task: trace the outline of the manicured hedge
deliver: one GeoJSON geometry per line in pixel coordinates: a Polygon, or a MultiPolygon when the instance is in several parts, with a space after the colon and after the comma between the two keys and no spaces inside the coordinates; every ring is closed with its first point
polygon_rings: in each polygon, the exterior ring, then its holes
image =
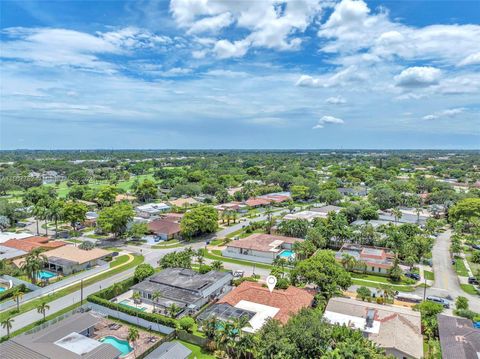
{"type": "MultiPolygon", "coordinates": [[[[172,328],[176,328],[177,321],[171,318],[155,313],[149,313],[138,310],[116,303],[110,301],[110,299],[114,298],[115,294],[113,291],[113,286],[111,286],[91,295],[87,296],[87,301],[130,315],[138,317],[154,323],[158,323],[172,328]]],[[[128,279],[118,283],[121,287],[123,292],[129,290],[135,283],[134,277],[128,279]]]]}

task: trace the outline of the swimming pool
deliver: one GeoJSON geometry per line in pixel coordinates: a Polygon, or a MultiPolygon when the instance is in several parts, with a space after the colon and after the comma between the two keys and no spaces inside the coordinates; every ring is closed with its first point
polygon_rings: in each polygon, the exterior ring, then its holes
{"type": "Polygon", "coordinates": [[[121,305],[126,306],[130,308],[135,309],[142,311],[144,311],[148,309],[145,307],[138,307],[130,304],[130,301],[127,299],[125,299],[118,303],[121,305]]]}
{"type": "Polygon", "coordinates": [[[6,291],[6,288],[2,287],[0,287],[0,292],[2,292],[6,291]]]}
{"type": "Polygon", "coordinates": [[[293,259],[295,258],[295,254],[294,251],[290,250],[283,250],[278,256],[278,257],[286,259],[293,259]]]}
{"type": "Polygon", "coordinates": [[[121,352],[121,356],[125,356],[130,353],[133,349],[129,344],[128,341],[122,340],[119,339],[113,336],[107,336],[100,339],[100,342],[112,345],[113,346],[121,352]]]}
{"type": "Polygon", "coordinates": [[[37,276],[39,280],[44,280],[53,278],[57,276],[56,274],[49,271],[40,271],[37,276]]]}

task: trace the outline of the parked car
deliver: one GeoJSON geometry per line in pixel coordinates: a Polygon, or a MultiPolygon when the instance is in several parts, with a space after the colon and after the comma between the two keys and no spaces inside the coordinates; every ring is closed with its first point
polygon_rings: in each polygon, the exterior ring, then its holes
{"type": "Polygon", "coordinates": [[[420,281],[420,275],[416,273],[408,272],[406,273],[405,274],[406,277],[414,279],[418,281],[419,279],[420,281]]]}
{"type": "Polygon", "coordinates": [[[236,278],[242,278],[244,275],[244,271],[242,270],[236,270],[232,272],[233,277],[236,278]]]}
{"type": "Polygon", "coordinates": [[[472,247],[473,248],[477,250],[480,250],[480,244],[473,244],[472,247]]]}
{"type": "Polygon", "coordinates": [[[434,296],[427,296],[426,300],[427,299],[429,301],[435,302],[440,304],[443,305],[444,308],[449,309],[450,307],[450,302],[447,300],[446,299],[434,296]]]}
{"type": "Polygon", "coordinates": [[[468,279],[468,283],[471,284],[478,285],[480,284],[478,279],[474,277],[469,277],[468,279]]]}

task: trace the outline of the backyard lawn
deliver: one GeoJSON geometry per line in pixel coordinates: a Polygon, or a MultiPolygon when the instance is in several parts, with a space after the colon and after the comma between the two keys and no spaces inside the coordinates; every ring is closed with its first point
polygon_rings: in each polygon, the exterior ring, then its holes
{"type": "Polygon", "coordinates": [[[469,284],[460,284],[461,287],[463,291],[469,294],[473,295],[477,295],[478,293],[474,286],[469,284]]]}
{"type": "Polygon", "coordinates": [[[350,275],[351,273],[352,278],[367,281],[373,281],[385,284],[400,285],[408,285],[406,281],[402,279],[402,280],[398,282],[394,282],[389,278],[385,276],[381,276],[372,274],[352,273],[351,271],[350,275]]]}
{"type": "Polygon", "coordinates": [[[235,259],[222,256],[221,251],[217,250],[213,250],[210,252],[205,253],[205,258],[207,258],[213,260],[219,260],[223,262],[226,262],[249,266],[266,269],[272,269],[273,267],[272,265],[261,263],[254,262],[235,259]]]}

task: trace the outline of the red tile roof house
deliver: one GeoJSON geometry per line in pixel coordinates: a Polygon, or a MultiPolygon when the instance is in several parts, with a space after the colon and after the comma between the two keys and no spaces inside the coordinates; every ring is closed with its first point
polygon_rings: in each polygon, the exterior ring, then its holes
{"type": "Polygon", "coordinates": [[[274,290],[270,293],[269,289],[258,283],[250,282],[244,282],[219,300],[217,304],[227,304],[239,309],[255,313],[249,322],[251,327],[244,328],[245,331],[254,332],[262,327],[266,320],[273,318],[279,321],[283,324],[287,323],[290,317],[299,312],[302,308],[311,307],[314,300],[314,295],[309,291],[291,286],[285,290],[274,290]]]}
{"type": "Polygon", "coordinates": [[[341,261],[345,253],[352,256],[358,261],[363,262],[366,266],[366,271],[371,273],[388,274],[389,269],[393,267],[394,257],[394,253],[387,248],[379,247],[355,245],[356,244],[344,244],[340,250],[336,254],[336,260],[341,261]]]}
{"type": "Polygon", "coordinates": [[[30,236],[32,237],[27,237],[23,239],[11,239],[3,243],[2,245],[8,247],[13,248],[27,252],[29,252],[35,248],[52,249],[58,248],[66,245],[68,243],[61,241],[50,241],[48,237],[34,236],[30,236]]]}
{"type": "Polygon", "coordinates": [[[294,243],[304,241],[303,239],[269,234],[255,233],[245,238],[229,242],[226,247],[222,252],[223,256],[227,257],[266,263],[271,263],[279,256],[289,259],[295,255],[292,253],[293,245],[294,243]]]}
{"type": "Polygon", "coordinates": [[[247,200],[246,199],[245,204],[248,206],[253,208],[265,206],[270,205],[272,202],[272,200],[264,198],[251,198],[247,200]]]}
{"type": "Polygon", "coordinates": [[[148,223],[148,227],[149,231],[157,236],[163,240],[175,239],[180,237],[180,226],[179,222],[174,219],[170,218],[163,218],[157,219],[152,221],[148,223]]]}

